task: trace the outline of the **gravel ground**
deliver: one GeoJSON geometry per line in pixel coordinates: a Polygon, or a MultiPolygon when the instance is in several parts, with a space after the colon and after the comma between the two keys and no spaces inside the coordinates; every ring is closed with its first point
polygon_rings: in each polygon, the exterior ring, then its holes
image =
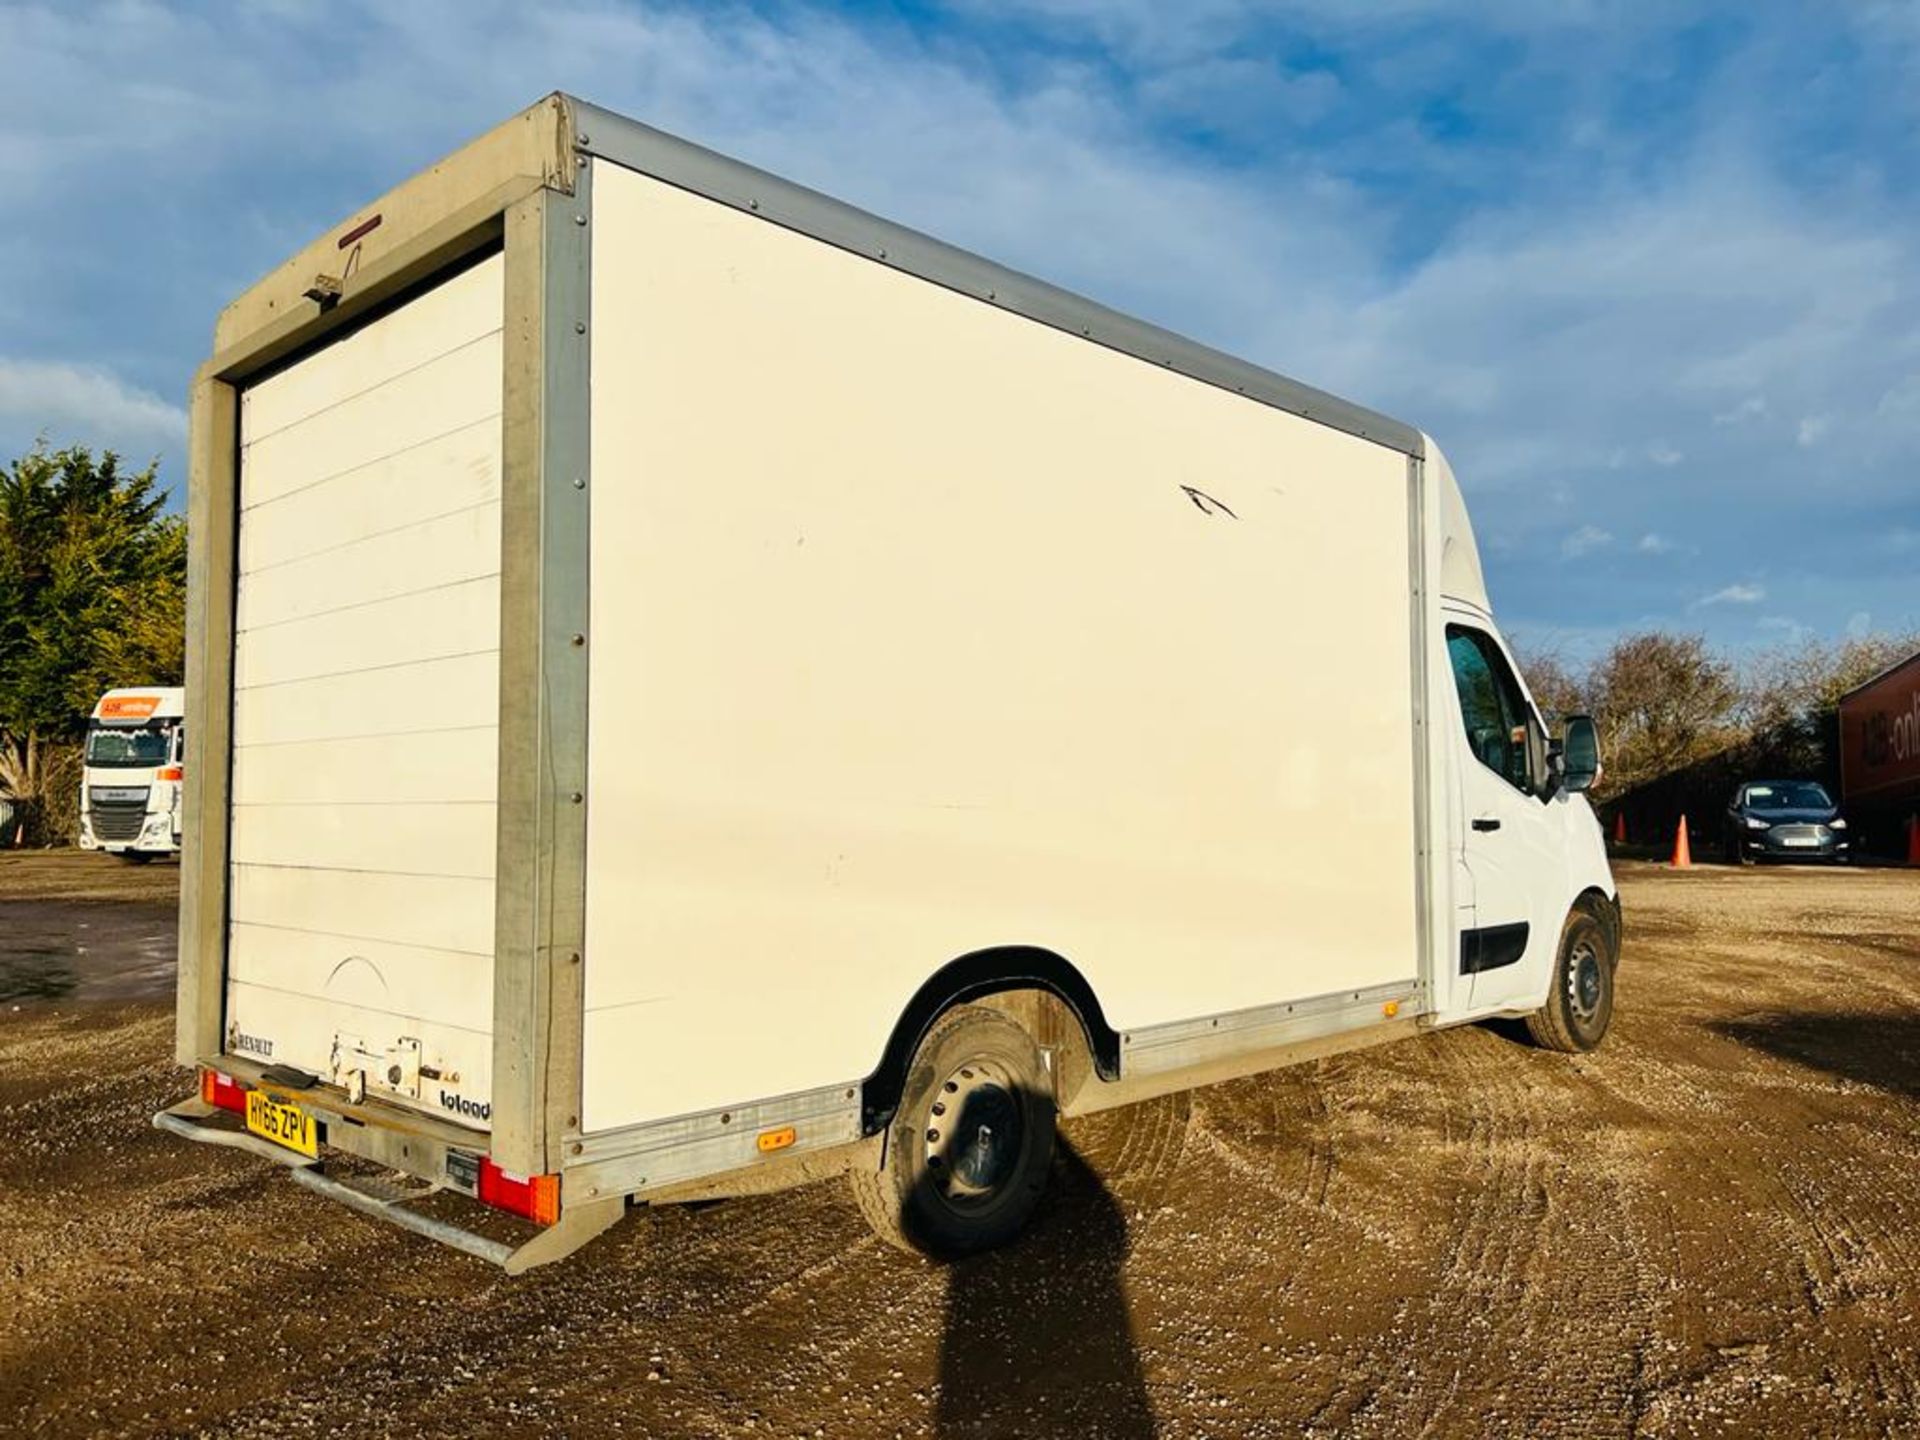
{"type": "MultiPolygon", "coordinates": [[[[310,1197],[264,1161],[169,1140],[146,1122],[189,1084],[169,1063],[170,1021],[132,923],[76,959],[76,984],[0,1009],[0,1431],[45,1435],[1352,1436],[1862,1435],[1915,1433],[1920,1390],[1920,873],[1699,869],[1621,866],[1628,935],[1615,1034],[1598,1054],[1573,1059],[1528,1049],[1510,1027],[1470,1027],[1072,1123],[1051,1199],[1021,1244],[950,1271],[889,1252],[868,1236],[839,1184],[693,1209],[640,1212],[565,1263],[518,1280],[310,1197]],[[87,972],[144,976],[93,987],[87,972]]],[[[65,904],[74,925],[155,902],[138,889],[161,876],[78,855],[61,861],[98,894],[128,886],[128,901],[65,904]]],[[[0,857],[0,934],[56,932],[60,918],[12,855],[0,857]]]]}

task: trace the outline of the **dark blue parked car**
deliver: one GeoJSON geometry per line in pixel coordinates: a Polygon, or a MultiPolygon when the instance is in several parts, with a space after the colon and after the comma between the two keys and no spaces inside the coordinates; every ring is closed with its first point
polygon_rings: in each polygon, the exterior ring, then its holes
{"type": "Polygon", "coordinates": [[[1728,863],[1750,864],[1762,859],[1846,861],[1850,850],[1847,822],[1826,790],[1817,782],[1801,780],[1755,780],[1742,785],[1736,790],[1725,816],[1724,849],[1728,863]]]}

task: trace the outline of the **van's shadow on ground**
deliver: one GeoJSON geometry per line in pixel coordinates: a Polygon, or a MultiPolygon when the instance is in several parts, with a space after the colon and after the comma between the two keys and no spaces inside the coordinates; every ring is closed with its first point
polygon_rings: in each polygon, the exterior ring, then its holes
{"type": "Polygon", "coordinates": [[[1476,1022],[1476,1028],[1496,1035],[1509,1043],[1531,1049],[1536,1048],[1524,1020],[1516,1017],[1506,1016],[1494,1016],[1476,1022]]]}
{"type": "Polygon", "coordinates": [[[1009,1248],[952,1266],[941,1353],[936,1433],[943,1437],[1097,1437],[1127,1440],[1155,1435],[1120,1273],[1129,1243],[1120,1205],[1064,1138],[1060,1139],[1047,1199],[1022,1238],[1009,1248]]]}
{"type": "Polygon", "coordinates": [[[1713,1031],[1752,1048],[1844,1080],[1871,1085],[1894,1095],[1920,1098],[1920,1014],[1823,1013],[1817,1014],[1789,1013],[1714,1022],[1713,1031]]]}

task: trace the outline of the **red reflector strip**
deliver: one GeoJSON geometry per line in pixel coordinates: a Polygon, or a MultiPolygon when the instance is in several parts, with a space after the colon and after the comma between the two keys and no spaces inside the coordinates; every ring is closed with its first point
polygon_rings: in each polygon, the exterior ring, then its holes
{"type": "Polygon", "coordinates": [[[203,1068],[200,1072],[200,1090],[202,1101],[214,1107],[244,1114],[246,1106],[245,1096],[248,1088],[226,1075],[213,1069],[203,1068]]]}
{"type": "Polygon", "coordinates": [[[482,1202],[542,1225],[556,1224],[560,1214],[559,1175],[520,1176],[499,1167],[487,1157],[480,1159],[477,1193],[482,1202]]]}

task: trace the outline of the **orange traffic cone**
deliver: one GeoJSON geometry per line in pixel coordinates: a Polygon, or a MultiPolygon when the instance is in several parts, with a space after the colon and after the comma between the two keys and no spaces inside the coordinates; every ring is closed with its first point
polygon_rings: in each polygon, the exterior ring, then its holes
{"type": "Polygon", "coordinates": [[[1618,845],[1626,845],[1628,837],[1625,816],[1623,811],[1616,811],[1613,838],[1614,842],[1618,845]]]}
{"type": "Polygon", "coordinates": [[[1686,817],[1682,814],[1677,827],[1675,841],[1670,863],[1672,868],[1691,868],[1692,863],[1691,858],[1686,817]]]}
{"type": "Polygon", "coordinates": [[[1920,815],[1909,816],[1907,828],[1908,843],[1907,850],[1907,863],[1911,866],[1920,866],[1920,815]]]}

